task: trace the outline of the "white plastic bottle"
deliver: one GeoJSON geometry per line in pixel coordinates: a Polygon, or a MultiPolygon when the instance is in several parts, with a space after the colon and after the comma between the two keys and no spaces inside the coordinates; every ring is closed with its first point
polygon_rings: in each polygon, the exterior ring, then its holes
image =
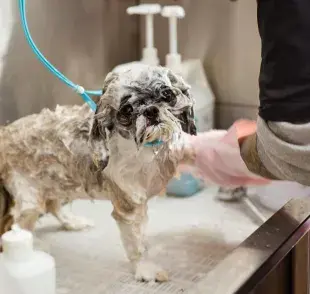
{"type": "MultiPolygon", "coordinates": [[[[2,237],[3,252],[0,256],[0,268],[5,271],[10,278],[10,283],[14,283],[17,290],[16,294],[55,294],[56,292],[55,263],[53,257],[46,253],[41,251],[37,251],[33,250],[33,236],[29,231],[23,230],[17,225],[13,225],[11,231],[5,233],[2,237]]],[[[4,294],[15,294],[15,293],[6,292],[10,285],[4,285],[4,294]]]]}

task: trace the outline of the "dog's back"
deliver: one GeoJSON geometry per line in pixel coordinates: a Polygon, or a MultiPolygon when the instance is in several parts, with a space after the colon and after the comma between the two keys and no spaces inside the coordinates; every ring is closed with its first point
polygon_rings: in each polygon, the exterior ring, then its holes
{"type": "Polygon", "coordinates": [[[87,152],[89,127],[89,107],[85,106],[58,106],[54,112],[47,109],[35,114],[24,117],[6,126],[0,127],[0,235],[9,228],[12,222],[12,213],[16,218],[22,210],[36,209],[39,214],[48,212],[49,202],[54,201],[53,205],[70,201],[71,197],[76,194],[80,195],[85,192],[85,188],[90,181],[87,165],[89,160],[86,156],[87,152]]]}

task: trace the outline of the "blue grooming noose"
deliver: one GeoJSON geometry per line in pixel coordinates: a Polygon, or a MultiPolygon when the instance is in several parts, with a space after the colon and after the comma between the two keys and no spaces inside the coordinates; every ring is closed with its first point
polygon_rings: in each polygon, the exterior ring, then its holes
{"type": "MultiPolygon", "coordinates": [[[[82,97],[82,98],[89,106],[93,111],[96,111],[96,103],[92,100],[90,96],[102,96],[102,90],[86,90],[81,86],[72,82],[50,63],[40,51],[34,42],[31,36],[28,26],[26,15],[26,0],[19,0],[19,8],[22,26],[26,39],[32,50],[41,63],[53,74],[61,81],[71,88],[82,97]]],[[[156,141],[146,143],[145,146],[149,147],[158,146],[164,143],[162,141],[157,139],[156,141]]]]}
{"type": "Polygon", "coordinates": [[[149,147],[154,147],[159,146],[163,144],[163,141],[158,139],[154,140],[155,141],[145,143],[144,146],[149,147]]]}
{"type": "Polygon", "coordinates": [[[59,79],[79,94],[82,98],[89,106],[94,112],[96,109],[96,104],[89,95],[100,96],[102,95],[102,90],[94,91],[87,91],[81,86],[76,84],[71,81],[66,77],[50,63],[40,51],[34,42],[29,31],[26,15],[26,0],[19,0],[19,8],[21,20],[22,27],[28,43],[36,56],[47,69],[59,79]]]}

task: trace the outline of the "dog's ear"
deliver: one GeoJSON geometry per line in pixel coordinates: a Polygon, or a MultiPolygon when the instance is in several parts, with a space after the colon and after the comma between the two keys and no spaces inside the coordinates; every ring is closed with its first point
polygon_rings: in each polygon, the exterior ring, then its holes
{"type": "Polygon", "coordinates": [[[189,107],[185,109],[178,117],[181,123],[182,130],[187,133],[193,135],[197,135],[197,130],[195,120],[193,107],[189,107]]]}
{"type": "Polygon", "coordinates": [[[108,144],[109,134],[113,131],[114,123],[114,119],[113,119],[115,111],[111,105],[111,93],[109,93],[109,85],[116,79],[118,75],[113,73],[109,73],[106,78],[103,87],[103,94],[98,101],[96,111],[93,120],[90,132],[90,145],[92,149],[92,153],[93,161],[97,169],[103,171],[108,164],[109,160],[109,153],[108,144]]]}
{"type": "Polygon", "coordinates": [[[108,90],[109,86],[111,86],[111,84],[117,80],[119,76],[118,74],[114,72],[109,72],[111,73],[108,73],[105,79],[103,87],[103,96],[108,90]]]}
{"type": "Polygon", "coordinates": [[[92,151],[92,158],[95,165],[98,170],[103,170],[108,164],[109,160],[108,137],[108,130],[111,120],[111,112],[107,106],[103,109],[97,107],[96,111],[91,128],[90,135],[90,144],[92,151]]]}
{"type": "Polygon", "coordinates": [[[182,93],[184,95],[185,95],[188,100],[187,106],[184,108],[182,112],[178,117],[181,123],[182,130],[187,133],[193,135],[197,135],[197,131],[195,122],[194,107],[194,100],[190,93],[190,86],[186,83],[182,77],[174,73],[170,70],[168,70],[168,77],[170,81],[172,86],[179,89],[182,93]]]}

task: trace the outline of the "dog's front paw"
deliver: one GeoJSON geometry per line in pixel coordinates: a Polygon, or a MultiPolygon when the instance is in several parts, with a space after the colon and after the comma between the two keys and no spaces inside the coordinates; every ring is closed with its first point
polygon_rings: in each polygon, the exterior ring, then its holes
{"type": "Polygon", "coordinates": [[[148,262],[142,261],[144,262],[139,262],[136,267],[135,279],[139,281],[149,282],[153,281],[162,282],[168,281],[168,273],[160,267],[155,264],[148,262]]]}
{"type": "Polygon", "coordinates": [[[65,230],[74,231],[79,231],[88,229],[94,227],[94,223],[93,221],[83,217],[73,215],[64,222],[63,223],[63,227],[65,230]]]}

